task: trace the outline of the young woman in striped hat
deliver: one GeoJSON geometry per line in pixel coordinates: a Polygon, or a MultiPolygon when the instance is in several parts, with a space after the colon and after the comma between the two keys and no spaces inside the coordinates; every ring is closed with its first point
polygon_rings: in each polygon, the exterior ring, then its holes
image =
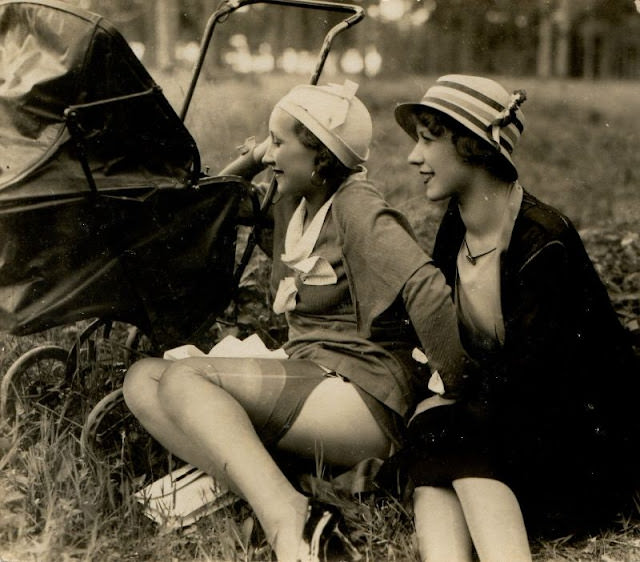
{"type": "Polygon", "coordinates": [[[416,143],[407,160],[420,172],[428,200],[450,200],[436,238],[433,256],[452,288],[463,345],[480,366],[479,373],[463,383],[434,372],[428,385],[432,393],[419,405],[409,425],[410,444],[401,457],[414,484],[415,519],[422,560],[471,561],[473,544],[481,560],[530,560],[527,532],[568,533],[607,522],[631,500],[634,468],[631,462],[638,424],[632,417],[638,372],[631,346],[575,228],[566,216],[535,198],[522,187],[511,155],[524,129],[523,90],[509,94],[498,82],[477,76],[450,75],[439,78],[419,102],[401,104],[394,110],[397,121],[416,143]]]}

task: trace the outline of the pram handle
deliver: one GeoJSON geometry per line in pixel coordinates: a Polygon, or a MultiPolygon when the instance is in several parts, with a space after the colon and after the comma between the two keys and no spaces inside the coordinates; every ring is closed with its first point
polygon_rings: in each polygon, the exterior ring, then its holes
{"type": "MultiPolygon", "coordinates": [[[[180,118],[184,121],[193,96],[216,24],[221,20],[239,8],[254,4],[262,3],[352,14],[333,27],[326,33],[310,83],[313,85],[317,84],[333,41],[338,34],[354,25],[363,19],[365,14],[363,8],[356,5],[332,2],[321,0],[226,0],[208,19],[200,46],[199,56],[193,71],[192,79],[180,112],[180,118]]],[[[250,231],[244,251],[234,273],[236,289],[239,285],[240,279],[257,243],[257,235],[262,223],[258,220],[250,231]]],[[[259,218],[263,217],[270,206],[276,189],[276,183],[273,177],[260,205],[259,212],[259,218]]]]}
{"type": "MultiPolygon", "coordinates": [[[[184,119],[194,89],[215,24],[220,18],[241,6],[263,2],[273,4],[339,12],[353,14],[331,28],[325,36],[319,55],[317,64],[310,81],[312,85],[317,84],[333,41],[338,34],[359,22],[364,18],[364,11],[362,7],[353,5],[314,0],[242,0],[238,2],[227,2],[209,20],[201,48],[200,55],[193,78],[191,86],[187,94],[181,115],[184,119]],[[222,16],[218,15],[223,12],[222,16]]],[[[239,287],[241,277],[257,244],[257,237],[262,224],[261,220],[258,220],[250,231],[245,248],[234,273],[235,287],[239,287]]],[[[265,215],[272,202],[276,189],[276,179],[272,177],[269,185],[260,205],[260,219],[265,215]]]]}
{"type": "Polygon", "coordinates": [[[364,18],[364,9],[359,6],[349,4],[337,3],[320,0],[231,0],[223,3],[208,19],[200,46],[199,54],[180,114],[180,118],[184,121],[194,93],[216,24],[236,10],[242,7],[254,4],[263,3],[285,6],[345,13],[352,14],[333,27],[327,32],[319,54],[319,59],[310,81],[311,84],[316,84],[323,68],[334,38],[341,32],[356,24],[364,18]]]}

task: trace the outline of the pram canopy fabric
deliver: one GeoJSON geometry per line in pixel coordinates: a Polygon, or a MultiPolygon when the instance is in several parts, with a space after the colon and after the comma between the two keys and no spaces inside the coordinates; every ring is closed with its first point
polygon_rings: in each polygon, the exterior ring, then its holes
{"type": "Polygon", "coordinates": [[[100,16],[54,0],[0,1],[0,329],[20,336],[86,318],[98,317],[126,321],[143,329],[160,345],[182,341],[227,305],[233,290],[237,207],[251,188],[240,178],[209,178],[201,176],[198,149],[188,130],[118,31],[100,16]],[[70,112],[75,118],[70,129],[70,112]]]}
{"type": "Polygon", "coordinates": [[[159,89],[118,31],[105,19],[62,2],[33,0],[24,2],[0,2],[0,133],[2,141],[2,163],[0,175],[0,202],[31,197],[81,193],[89,189],[66,125],[64,112],[69,106],[94,103],[151,91],[148,95],[107,104],[98,103],[96,108],[83,110],[88,159],[99,189],[129,185],[175,185],[183,183],[197,160],[196,144],[159,89]]]}

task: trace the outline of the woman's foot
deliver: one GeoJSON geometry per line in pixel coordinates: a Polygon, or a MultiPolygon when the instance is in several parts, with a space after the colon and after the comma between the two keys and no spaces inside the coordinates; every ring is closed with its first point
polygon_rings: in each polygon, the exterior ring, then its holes
{"type": "Polygon", "coordinates": [[[279,562],[295,562],[298,560],[299,548],[306,522],[309,504],[309,500],[306,496],[300,495],[284,506],[274,531],[267,534],[273,547],[276,557],[279,562]]]}

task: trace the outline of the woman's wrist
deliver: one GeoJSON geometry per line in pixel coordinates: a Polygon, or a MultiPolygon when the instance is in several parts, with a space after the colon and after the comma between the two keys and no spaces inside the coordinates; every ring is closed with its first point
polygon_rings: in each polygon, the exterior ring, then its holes
{"type": "Polygon", "coordinates": [[[269,136],[256,145],[255,137],[251,137],[253,138],[253,145],[251,151],[253,159],[256,165],[262,166],[262,168],[266,167],[263,161],[265,155],[269,145],[270,141],[269,136]]]}
{"type": "Polygon", "coordinates": [[[264,170],[265,166],[262,161],[262,157],[266,149],[261,146],[265,143],[256,144],[255,137],[249,137],[243,144],[238,147],[240,155],[219,172],[219,175],[237,175],[249,180],[264,170]]]}

